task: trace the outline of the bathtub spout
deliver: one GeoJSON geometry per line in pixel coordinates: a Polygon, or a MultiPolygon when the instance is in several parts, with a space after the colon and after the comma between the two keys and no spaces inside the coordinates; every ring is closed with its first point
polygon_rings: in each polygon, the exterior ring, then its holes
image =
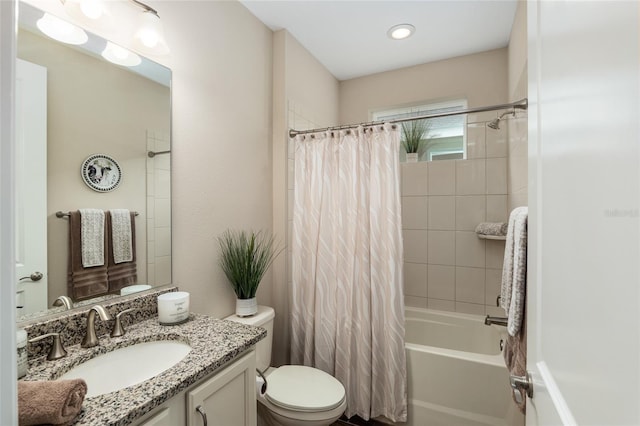
{"type": "Polygon", "coordinates": [[[507,327],[508,322],[508,318],[504,317],[492,317],[488,315],[485,318],[485,322],[484,320],[485,325],[490,325],[494,324],[507,327]]]}

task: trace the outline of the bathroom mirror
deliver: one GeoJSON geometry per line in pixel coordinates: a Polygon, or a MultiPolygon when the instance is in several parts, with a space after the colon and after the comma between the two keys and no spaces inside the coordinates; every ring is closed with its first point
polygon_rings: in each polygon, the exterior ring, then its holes
{"type": "MultiPolygon", "coordinates": [[[[46,243],[46,263],[43,282],[32,286],[46,288],[46,306],[50,308],[56,297],[67,294],[69,222],[66,213],[82,208],[113,209],[128,209],[135,213],[135,251],[138,283],[156,286],[171,284],[171,201],[170,174],[171,94],[170,90],[171,70],[140,56],[140,64],[133,66],[116,65],[101,57],[108,41],[90,33],[85,44],[78,46],[61,43],[46,36],[38,30],[36,23],[45,13],[21,1],[19,5],[19,31],[17,40],[18,80],[23,61],[45,70],[46,88],[44,99],[46,110],[46,189],[46,235],[31,237],[29,244],[46,243]],[[100,154],[115,160],[120,167],[121,180],[115,189],[102,192],[86,185],[81,175],[81,165],[89,156],[100,154]]],[[[29,176],[35,176],[39,167],[30,164],[37,156],[27,148],[23,150],[29,176]]],[[[29,117],[29,109],[24,109],[24,116],[16,122],[16,133],[20,136],[20,126],[33,127],[36,117],[29,117]]],[[[17,81],[17,92],[28,83],[17,81]]],[[[27,221],[26,216],[18,212],[18,221],[27,221]]],[[[18,223],[17,228],[29,228],[28,223],[18,223]]],[[[61,308],[54,308],[41,314],[58,312],[61,308]]],[[[23,242],[17,241],[19,249],[23,242]]],[[[31,197],[40,197],[32,192],[31,197]]]]}

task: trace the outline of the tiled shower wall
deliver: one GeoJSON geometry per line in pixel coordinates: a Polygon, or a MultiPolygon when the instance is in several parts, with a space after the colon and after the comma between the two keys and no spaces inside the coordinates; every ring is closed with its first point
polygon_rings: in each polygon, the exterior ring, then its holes
{"type": "Polygon", "coordinates": [[[499,131],[485,126],[498,112],[469,115],[467,127],[467,159],[402,164],[402,205],[403,219],[405,305],[475,314],[505,315],[503,311],[496,307],[496,299],[499,293],[505,242],[479,239],[474,231],[480,222],[506,222],[508,218],[508,159],[508,145],[507,122],[501,121],[499,131]]]}
{"type": "MultiPolygon", "coordinates": [[[[474,231],[479,222],[507,222],[510,209],[508,181],[512,181],[514,175],[526,177],[526,172],[508,171],[509,139],[507,129],[513,129],[506,116],[501,122],[499,130],[490,129],[485,125],[503,111],[469,115],[467,127],[467,159],[402,164],[402,193],[405,305],[460,312],[504,316],[504,311],[496,306],[496,299],[499,293],[505,242],[479,239],[474,231]]],[[[289,101],[289,126],[300,130],[317,127],[301,108],[289,101]]],[[[290,251],[293,197],[293,144],[289,140],[288,163],[288,247],[290,251]]],[[[524,129],[520,138],[526,140],[526,115],[519,115],[518,128],[524,129]]],[[[291,286],[291,251],[287,257],[287,276],[291,286]]]]}
{"type": "MultiPolygon", "coordinates": [[[[170,153],[158,155],[152,158],[147,158],[147,270],[148,284],[156,286],[172,283],[171,276],[171,189],[170,172],[171,166],[170,153]]],[[[147,150],[157,152],[170,150],[170,140],[169,135],[163,132],[147,130],[147,150]]]]}

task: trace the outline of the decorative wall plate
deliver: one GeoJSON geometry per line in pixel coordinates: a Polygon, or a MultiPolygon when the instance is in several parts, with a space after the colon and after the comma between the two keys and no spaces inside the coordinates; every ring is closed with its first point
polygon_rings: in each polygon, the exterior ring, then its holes
{"type": "Polygon", "coordinates": [[[103,154],[93,154],[84,161],[81,168],[81,174],[85,184],[95,191],[102,192],[107,192],[116,188],[119,184],[121,180],[121,169],[117,162],[112,158],[103,154]]]}

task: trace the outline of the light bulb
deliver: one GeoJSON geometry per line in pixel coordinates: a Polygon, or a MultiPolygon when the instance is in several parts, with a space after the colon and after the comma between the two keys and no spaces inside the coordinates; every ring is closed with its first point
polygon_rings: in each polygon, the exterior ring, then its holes
{"type": "Polygon", "coordinates": [[[162,24],[158,15],[150,11],[144,11],[140,16],[140,22],[139,27],[134,37],[136,41],[141,49],[153,54],[165,54],[169,53],[169,50],[164,39],[162,24]]]}
{"type": "Polygon", "coordinates": [[[111,42],[107,42],[106,47],[102,53],[102,56],[109,61],[115,64],[119,65],[132,67],[141,64],[141,58],[136,54],[122,47],[111,42]]]}
{"type": "Polygon", "coordinates": [[[397,40],[405,39],[412,35],[415,30],[415,26],[408,24],[401,24],[393,26],[389,29],[387,33],[390,38],[397,40]]]}
{"type": "Polygon", "coordinates": [[[45,13],[43,17],[37,21],[36,25],[44,34],[56,40],[69,44],[80,45],[86,43],[88,39],[87,34],[80,28],[70,23],[48,13],[45,13]]]}
{"type": "Polygon", "coordinates": [[[104,7],[102,1],[98,0],[82,0],[80,4],[80,8],[83,14],[87,17],[94,20],[99,19],[103,15],[104,11],[104,7]]]}

